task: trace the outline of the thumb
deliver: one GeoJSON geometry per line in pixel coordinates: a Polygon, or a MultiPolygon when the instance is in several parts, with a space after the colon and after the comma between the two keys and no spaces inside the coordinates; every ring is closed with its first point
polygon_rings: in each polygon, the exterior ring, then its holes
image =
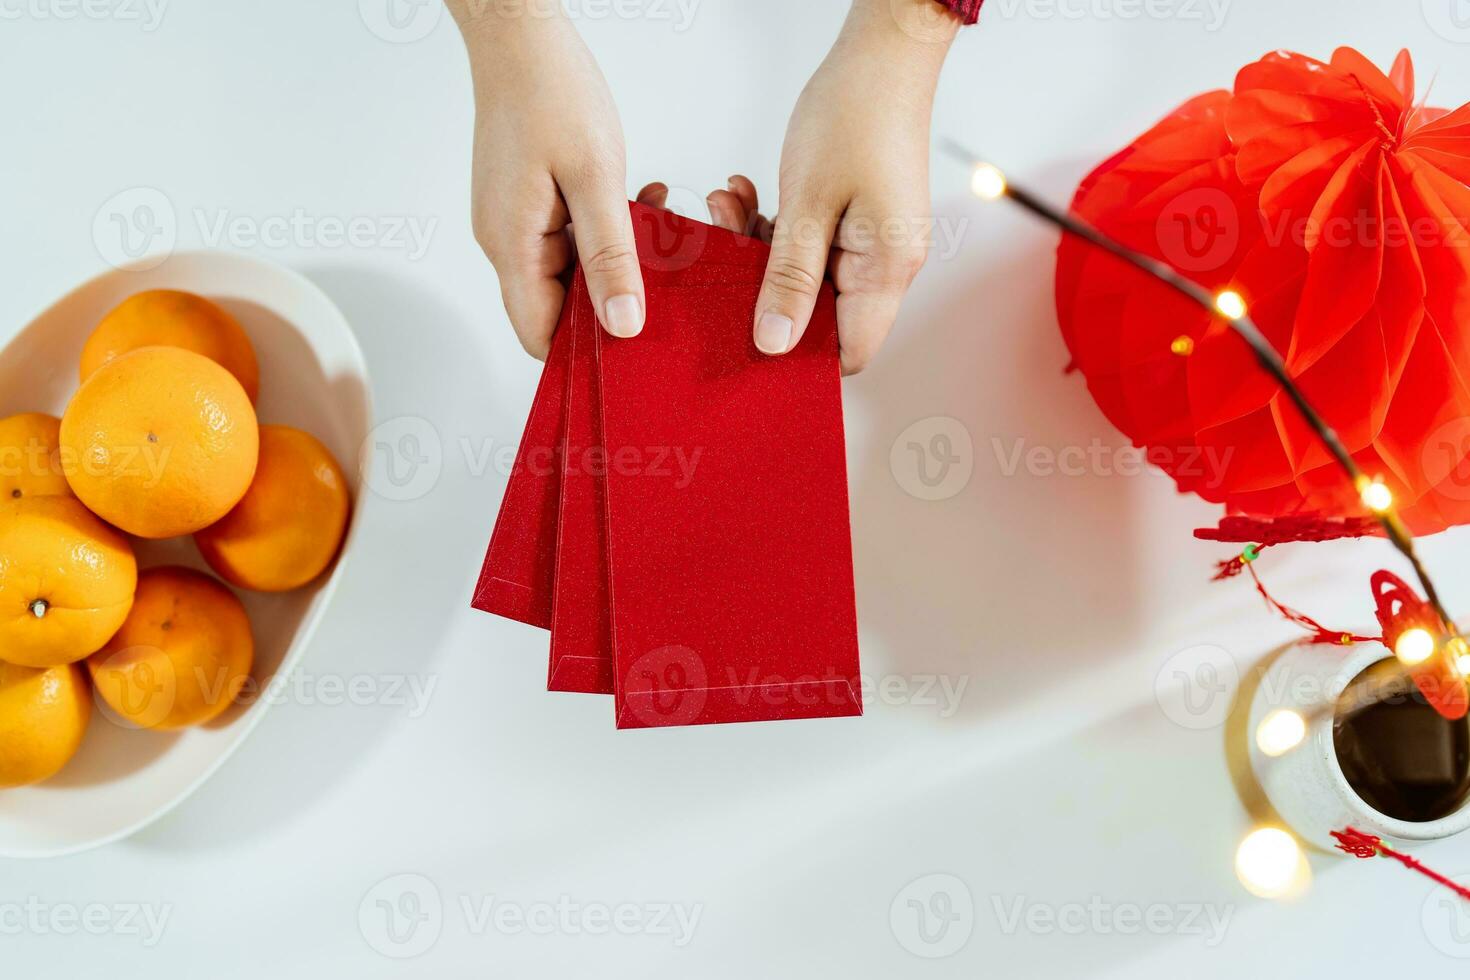
{"type": "Polygon", "coordinates": [[[829,253],[838,220],[837,209],[823,207],[811,201],[800,200],[790,209],[784,208],[776,219],[770,257],[757,307],[754,337],[757,348],[769,355],[783,354],[795,347],[808,326],[825,273],[829,253]]]}
{"type": "Polygon", "coordinates": [[[645,323],[645,294],[629,207],[621,186],[606,180],[596,179],[585,184],[563,189],[571,219],[578,255],[594,307],[603,326],[613,337],[633,337],[640,333],[645,323]]]}

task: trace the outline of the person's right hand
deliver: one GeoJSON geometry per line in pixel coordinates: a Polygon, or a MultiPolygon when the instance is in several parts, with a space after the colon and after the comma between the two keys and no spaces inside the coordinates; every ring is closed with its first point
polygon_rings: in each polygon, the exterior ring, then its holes
{"type": "Polygon", "coordinates": [[[459,22],[471,60],[477,109],[472,190],[472,219],[476,238],[497,271],[506,310],[522,345],[536,358],[544,360],[565,298],[564,274],[579,258],[601,323],[615,337],[638,335],[644,325],[645,297],[626,194],[626,155],[618,112],[595,60],[555,2],[540,10],[536,4],[517,5],[515,16],[501,14],[502,5],[450,0],[449,6],[459,22]]]}

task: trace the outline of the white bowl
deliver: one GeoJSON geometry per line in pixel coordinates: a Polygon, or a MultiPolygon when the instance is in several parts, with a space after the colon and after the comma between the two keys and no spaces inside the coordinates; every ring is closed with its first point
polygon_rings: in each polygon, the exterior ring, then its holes
{"type": "MultiPolygon", "coordinates": [[[[250,256],[220,252],[177,253],[156,268],[112,270],[88,281],[42,312],[0,350],[0,418],[27,410],[60,415],[78,384],[77,367],[82,344],[103,315],[128,295],[150,288],[177,288],[199,293],[221,304],[240,321],[255,345],[261,368],[260,420],[299,427],[321,439],[342,465],[357,498],[357,456],[371,423],[371,397],[365,358],[342,313],[319,288],[295,272],[250,256]]],[[[209,725],[172,734],[128,729],[96,709],[80,752],[60,774],[37,786],[0,791],[0,857],[49,857],[88,849],[132,834],[177,806],[212,775],[253,730],[280,691],[307,648],[352,551],[356,514],[336,566],[314,584],[291,593],[270,596],[237,590],[250,615],[256,643],[253,683],[242,700],[209,725]]],[[[141,567],[178,563],[209,571],[189,538],[150,543],[134,539],[141,567]]]]}

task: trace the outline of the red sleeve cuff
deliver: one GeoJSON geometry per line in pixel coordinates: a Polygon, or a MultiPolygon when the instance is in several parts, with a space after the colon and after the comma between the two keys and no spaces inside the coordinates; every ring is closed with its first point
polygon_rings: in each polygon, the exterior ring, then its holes
{"type": "Polygon", "coordinates": [[[977,21],[983,0],[938,0],[960,16],[965,24],[973,24],[977,21]]]}

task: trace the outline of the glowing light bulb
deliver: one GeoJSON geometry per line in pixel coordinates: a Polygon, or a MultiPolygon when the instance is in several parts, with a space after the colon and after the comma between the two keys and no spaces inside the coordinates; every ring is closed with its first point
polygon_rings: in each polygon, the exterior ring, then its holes
{"type": "Polygon", "coordinates": [[[1374,513],[1381,514],[1389,510],[1393,504],[1393,496],[1391,490],[1380,480],[1365,480],[1360,483],[1361,498],[1365,506],[1374,513]]]}
{"type": "Polygon", "coordinates": [[[1288,709],[1279,709],[1266,714],[1256,731],[1256,744],[1266,756],[1275,757],[1283,755],[1301,743],[1306,734],[1306,723],[1302,716],[1296,712],[1288,709]]]}
{"type": "Polygon", "coordinates": [[[1457,670],[1463,676],[1470,676],[1470,643],[1458,635],[1449,640],[1446,646],[1447,653],[1452,657],[1457,670]]]}
{"type": "Polygon", "coordinates": [[[1215,301],[1216,310],[1229,319],[1236,320],[1241,319],[1246,315],[1247,307],[1245,300],[1238,292],[1231,290],[1225,290],[1218,294],[1215,301]]]}
{"type": "Polygon", "coordinates": [[[1194,352],[1195,344],[1194,339],[1187,335],[1180,335],[1171,342],[1170,349],[1172,353],[1178,356],[1185,357],[1190,355],[1194,352]]]}
{"type": "Polygon", "coordinates": [[[972,176],[971,189],[979,197],[986,200],[996,200],[1005,195],[1008,186],[1006,178],[1000,169],[989,163],[980,163],[975,168],[972,176]]]}
{"type": "Polygon", "coordinates": [[[1296,839],[1285,831],[1277,828],[1263,827],[1253,831],[1242,841],[1237,850],[1235,860],[1236,873],[1243,886],[1258,897],[1273,898],[1282,897],[1296,890],[1304,882],[1306,873],[1305,862],[1296,839]]]}
{"type": "Polygon", "coordinates": [[[1395,642],[1394,653],[1405,666],[1414,666],[1424,663],[1433,655],[1437,644],[1435,638],[1428,630],[1416,627],[1403,632],[1395,642]]]}

